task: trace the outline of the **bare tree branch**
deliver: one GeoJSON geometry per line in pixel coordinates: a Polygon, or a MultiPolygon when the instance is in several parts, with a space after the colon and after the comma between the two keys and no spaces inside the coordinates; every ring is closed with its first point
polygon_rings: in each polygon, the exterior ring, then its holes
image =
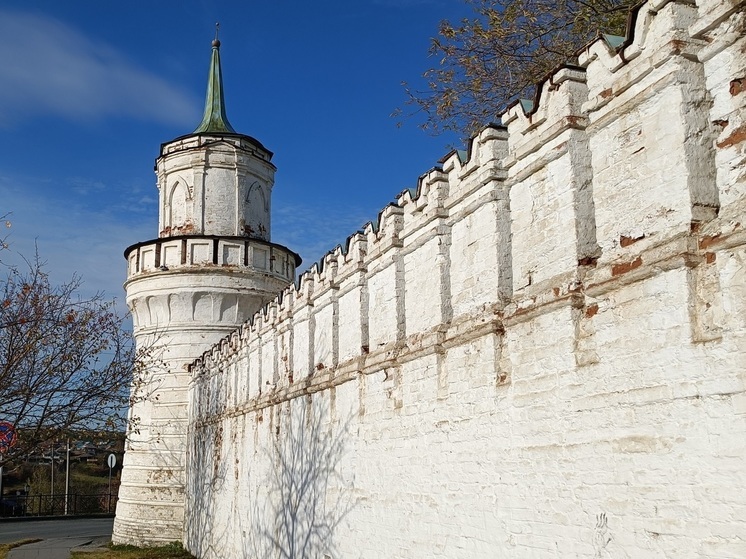
{"type": "Polygon", "coordinates": [[[122,415],[130,399],[130,389],[136,357],[130,333],[122,328],[124,319],[115,312],[113,303],[99,294],[87,299],[78,296],[81,279],[76,277],[61,285],[53,285],[38,257],[27,263],[27,269],[8,268],[5,280],[0,283],[0,419],[15,424],[20,433],[19,444],[3,455],[5,461],[30,452],[71,430],[123,430],[125,421],[122,415]]]}

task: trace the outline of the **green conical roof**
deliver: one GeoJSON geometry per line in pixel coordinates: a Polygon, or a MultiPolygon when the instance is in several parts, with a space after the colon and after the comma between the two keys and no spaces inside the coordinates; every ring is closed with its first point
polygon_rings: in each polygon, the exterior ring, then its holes
{"type": "Polygon", "coordinates": [[[220,41],[216,38],[212,43],[212,52],[210,68],[209,72],[204,114],[202,121],[198,127],[194,131],[194,133],[235,133],[235,131],[228,121],[225,110],[225,106],[222,83],[222,76],[219,51],[220,45],[220,41]]]}

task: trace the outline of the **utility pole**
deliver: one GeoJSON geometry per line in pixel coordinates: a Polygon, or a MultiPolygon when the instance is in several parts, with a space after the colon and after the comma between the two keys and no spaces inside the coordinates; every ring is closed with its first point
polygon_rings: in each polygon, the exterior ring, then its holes
{"type": "Polygon", "coordinates": [[[68,515],[69,493],[69,489],[70,457],[70,440],[68,436],[67,440],[66,457],[66,467],[65,490],[64,513],[65,517],[68,515]]]}

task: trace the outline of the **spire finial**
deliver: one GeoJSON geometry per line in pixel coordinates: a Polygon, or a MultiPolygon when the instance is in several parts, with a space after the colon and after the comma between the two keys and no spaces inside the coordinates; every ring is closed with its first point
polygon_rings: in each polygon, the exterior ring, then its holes
{"type": "Polygon", "coordinates": [[[222,84],[222,76],[220,60],[220,42],[218,38],[219,30],[219,23],[216,23],[216,27],[215,38],[212,42],[212,55],[208,79],[208,83],[203,120],[193,133],[235,133],[226,116],[222,84]]]}

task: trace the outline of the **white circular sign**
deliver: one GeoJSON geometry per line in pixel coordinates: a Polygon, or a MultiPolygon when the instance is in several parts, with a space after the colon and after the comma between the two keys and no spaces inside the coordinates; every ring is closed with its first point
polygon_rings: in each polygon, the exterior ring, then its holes
{"type": "Polygon", "coordinates": [[[110,468],[114,468],[116,464],[116,458],[115,454],[110,454],[107,461],[110,468]]]}

